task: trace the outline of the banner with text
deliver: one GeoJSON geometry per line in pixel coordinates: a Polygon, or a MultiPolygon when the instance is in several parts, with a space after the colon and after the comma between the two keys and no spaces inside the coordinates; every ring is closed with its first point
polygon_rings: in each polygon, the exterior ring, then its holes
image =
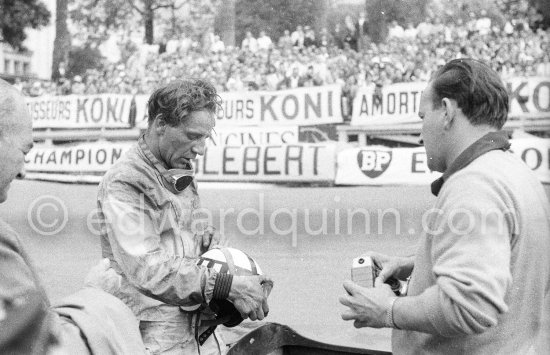
{"type": "Polygon", "coordinates": [[[532,138],[519,138],[511,140],[511,150],[526,163],[526,164],[538,177],[543,183],[550,183],[550,139],[532,138]]]}
{"type": "Polygon", "coordinates": [[[196,167],[198,179],[206,181],[253,181],[276,182],[290,182],[294,181],[309,182],[334,181],[335,171],[336,144],[286,144],[284,145],[257,145],[242,147],[220,146],[207,148],[206,153],[197,162],[196,167]]]}
{"type": "MultiPolygon", "coordinates": [[[[204,155],[195,161],[195,167],[198,180],[211,181],[250,181],[283,182],[300,181],[307,182],[334,181],[335,173],[336,144],[296,144],[233,146],[211,146],[207,147],[204,155]]],[[[30,172],[51,173],[104,173],[127,150],[131,147],[131,143],[121,143],[103,142],[101,143],[83,144],[67,146],[35,146],[26,157],[26,170],[30,172]]]]}
{"type": "MultiPolygon", "coordinates": [[[[268,125],[266,126],[216,126],[212,134],[211,139],[206,140],[208,145],[219,146],[252,145],[278,144],[293,143],[299,142],[299,130],[298,126],[280,126],[268,125]]],[[[140,128],[145,129],[146,127],[141,126],[140,128]]]]}
{"type": "Polygon", "coordinates": [[[398,83],[381,87],[373,85],[366,86],[359,89],[353,101],[351,125],[381,125],[420,122],[417,114],[420,101],[421,94],[427,83],[423,82],[410,82],[408,83],[398,83]]]}
{"type": "Polygon", "coordinates": [[[240,127],[221,126],[215,128],[215,132],[212,134],[212,138],[207,141],[208,145],[217,146],[239,146],[258,145],[279,144],[298,143],[299,139],[299,130],[297,126],[270,126],[250,127],[246,126],[240,127]]]}
{"type": "Polygon", "coordinates": [[[134,96],[136,108],[136,114],[135,123],[137,128],[143,129],[147,129],[148,125],[148,103],[149,95],[138,95],[134,96]]]}
{"type": "MultiPolygon", "coordinates": [[[[276,125],[291,125],[304,126],[333,123],[343,123],[340,101],[341,97],[341,90],[339,85],[300,88],[276,91],[221,92],[220,96],[222,100],[221,108],[218,112],[216,126],[247,126],[276,125]]],[[[137,95],[136,100],[136,107],[137,111],[136,120],[137,125],[141,128],[147,128],[147,103],[148,97],[144,95],[137,95]]]]}
{"type": "MultiPolygon", "coordinates": [[[[340,152],[337,157],[337,170],[335,182],[338,185],[384,185],[429,184],[442,174],[428,170],[426,153],[423,147],[411,148],[390,148],[379,146],[346,149],[340,152]]],[[[550,183],[550,139],[527,138],[529,139],[515,139],[511,140],[513,152],[523,160],[526,164],[537,176],[541,182],[550,183]]]]}
{"type": "Polygon", "coordinates": [[[527,119],[536,119],[542,117],[550,117],[550,78],[546,77],[518,77],[504,80],[509,94],[510,111],[509,114],[510,119],[526,118],[527,119]]]}
{"type": "MultiPolygon", "coordinates": [[[[360,88],[353,102],[351,125],[360,126],[397,124],[421,122],[417,115],[420,101],[420,96],[428,83],[422,82],[411,82],[409,83],[398,83],[380,87],[373,85],[360,88]]],[[[509,119],[536,119],[544,117],[550,117],[550,78],[540,77],[515,77],[504,80],[510,99],[509,119]]]]}
{"type": "Polygon", "coordinates": [[[132,147],[132,143],[125,143],[103,142],[101,143],[86,143],[75,145],[65,145],[53,146],[37,145],[25,156],[25,170],[32,172],[56,172],[79,173],[103,173],[119,159],[125,151],[132,147]]]}
{"type": "Polygon", "coordinates": [[[26,98],[26,102],[33,121],[33,128],[64,128],[68,129],[81,128],[130,128],[129,116],[132,99],[132,95],[105,94],[93,95],[43,96],[26,98]]]}

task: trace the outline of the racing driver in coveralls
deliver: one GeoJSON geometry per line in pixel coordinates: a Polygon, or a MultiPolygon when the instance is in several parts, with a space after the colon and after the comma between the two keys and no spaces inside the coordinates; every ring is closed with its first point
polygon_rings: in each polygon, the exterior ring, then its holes
{"type": "Polygon", "coordinates": [[[226,299],[231,301],[244,319],[262,320],[268,312],[267,298],[273,283],[266,275],[250,276],[236,276],[219,273],[212,269],[196,266],[196,257],[222,242],[220,235],[205,223],[204,213],[200,212],[200,203],[190,161],[205,152],[205,140],[209,138],[215,123],[215,116],[221,101],[211,83],[196,79],[186,79],[172,82],[156,90],[148,100],[148,129],[135,145],[110,168],[99,185],[98,204],[103,258],[110,259],[110,266],[96,277],[99,286],[118,297],[130,307],[140,322],[140,329],[145,345],[151,354],[224,354],[227,348],[217,331],[204,342],[206,311],[201,312],[212,299],[226,299]]]}

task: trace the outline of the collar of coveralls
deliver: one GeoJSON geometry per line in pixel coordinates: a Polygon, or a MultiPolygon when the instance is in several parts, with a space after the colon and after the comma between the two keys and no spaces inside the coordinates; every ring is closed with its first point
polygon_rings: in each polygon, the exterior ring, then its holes
{"type": "Polygon", "coordinates": [[[162,176],[166,186],[175,193],[179,193],[186,189],[189,185],[193,185],[194,169],[166,169],[161,163],[153,154],[149,148],[145,140],[144,135],[141,135],[138,141],[139,146],[142,152],[149,161],[162,176]],[[177,185],[182,184],[182,187],[177,185]]]}

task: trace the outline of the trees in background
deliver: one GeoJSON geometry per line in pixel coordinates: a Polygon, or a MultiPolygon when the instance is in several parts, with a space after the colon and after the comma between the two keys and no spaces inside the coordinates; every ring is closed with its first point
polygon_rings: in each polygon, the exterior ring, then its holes
{"type": "Polygon", "coordinates": [[[328,7],[328,0],[236,0],[235,11],[235,18],[239,20],[235,22],[235,35],[238,46],[244,38],[246,31],[251,31],[256,38],[260,30],[265,30],[274,41],[281,36],[285,30],[294,31],[298,25],[315,27],[318,31],[323,25],[328,7]]]}
{"type": "Polygon", "coordinates": [[[550,1],[546,0],[530,0],[530,5],[534,6],[541,14],[543,18],[542,17],[541,26],[546,29],[550,27],[550,1]]]}
{"type": "Polygon", "coordinates": [[[68,57],[70,49],[70,36],[67,25],[68,7],[68,0],[56,0],[56,12],[55,27],[56,31],[55,34],[53,55],[52,62],[52,80],[58,80],[60,76],[64,76],[66,69],[66,65],[68,62],[68,57]]]}
{"type": "Polygon", "coordinates": [[[174,11],[182,7],[184,2],[176,0],[125,0],[131,7],[134,10],[138,13],[144,26],[145,38],[145,42],[148,44],[154,44],[154,27],[155,13],[162,9],[170,9],[174,11]]]}
{"type": "Polygon", "coordinates": [[[101,42],[105,40],[115,31],[127,31],[131,30],[144,33],[144,43],[153,44],[159,41],[163,36],[185,33],[194,28],[201,28],[201,16],[208,15],[213,17],[217,0],[76,0],[72,0],[69,12],[70,19],[75,25],[75,30],[79,32],[76,36],[85,42],[101,42]],[[162,35],[157,35],[157,30],[160,26],[162,35]]]}
{"type": "Polygon", "coordinates": [[[404,27],[409,23],[417,24],[425,19],[427,6],[430,0],[365,0],[365,7],[368,19],[369,35],[374,42],[379,43],[386,38],[388,31],[388,23],[395,20],[404,27]]]}
{"type": "MultiPolygon", "coordinates": [[[[81,53],[89,48],[96,59],[99,46],[115,35],[127,41],[119,44],[123,48],[131,38],[149,44],[163,44],[172,39],[180,40],[187,37],[200,42],[207,47],[213,31],[221,37],[225,44],[239,46],[247,31],[251,31],[256,37],[262,29],[275,41],[287,30],[294,31],[298,25],[313,27],[316,32],[326,27],[330,34],[338,23],[344,29],[345,17],[350,15],[354,22],[361,11],[367,12],[368,33],[374,42],[382,42],[387,34],[388,23],[396,19],[404,28],[409,22],[416,26],[428,16],[437,16],[443,21],[466,15],[470,12],[478,13],[482,7],[495,17],[500,13],[495,0],[480,2],[476,0],[366,0],[356,3],[344,3],[332,0],[57,0],[56,36],[54,55],[54,76],[58,71],[59,63],[68,63],[67,53],[81,53]],[[69,43],[69,38],[73,38],[73,43],[69,43]]],[[[16,46],[22,42],[23,31],[17,30],[13,26],[16,21],[19,27],[25,24],[31,27],[47,23],[48,13],[38,0],[21,1],[9,0],[0,0],[0,23],[5,40],[16,46]]],[[[547,22],[550,18],[550,2],[546,0],[501,0],[497,3],[528,3],[543,13],[547,22]]],[[[127,47],[137,50],[135,44],[127,47]]],[[[121,59],[129,57],[123,53],[121,59]]]]}
{"type": "MultiPolygon", "coordinates": [[[[188,37],[198,40],[212,29],[214,21],[215,5],[223,0],[70,0],[68,8],[68,15],[69,31],[73,40],[70,46],[69,57],[70,76],[85,69],[83,66],[93,67],[91,62],[77,59],[87,57],[82,53],[89,53],[94,60],[101,60],[99,48],[107,42],[114,43],[119,46],[121,60],[125,60],[135,52],[141,42],[148,44],[164,44],[171,39],[177,40],[188,37]]],[[[56,0],[59,2],[67,0],[56,0]]]]}
{"type": "Polygon", "coordinates": [[[51,16],[50,12],[42,2],[38,0],[0,0],[0,41],[5,41],[17,50],[24,50],[23,42],[26,38],[25,29],[30,28],[37,29],[48,24],[51,16]]]}
{"type": "Polygon", "coordinates": [[[138,19],[134,16],[133,11],[126,0],[71,0],[68,12],[68,20],[72,24],[71,29],[72,35],[77,45],[88,44],[96,46],[107,40],[111,33],[118,28],[136,28],[139,24],[138,19]]]}
{"type": "Polygon", "coordinates": [[[92,69],[101,69],[104,58],[98,49],[87,45],[81,46],[74,46],[70,48],[70,52],[68,54],[68,61],[66,66],[67,76],[69,77],[73,77],[77,75],[81,76],[85,74],[87,70],[92,69]]]}
{"type": "Polygon", "coordinates": [[[216,32],[220,34],[220,37],[226,46],[235,46],[235,12],[236,0],[223,0],[219,5],[215,19],[214,27],[216,32]]]}
{"type": "Polygon", "coordinates": [[[366,12],[368,19],[369,34],[374,42],[381,42],[387,34],[387,23],[396,20],[404,25],[408,22],[419,22],[424,19],[429,0],[365,0],[363,4],[341,4],[337,2],[325,0],[235,0],[235,19],[235,34],[237,45],[244,38],[246,31],[251,31],[256,37],[260,30],[264,30],[275,40],[281,36],[285,30],[294,31],[298,25],[313,27],[317,31],[324,27],[331,33],[337,23],[343,28],[345,16],[350,16],[356,22],[360,11],[366,12]]]}

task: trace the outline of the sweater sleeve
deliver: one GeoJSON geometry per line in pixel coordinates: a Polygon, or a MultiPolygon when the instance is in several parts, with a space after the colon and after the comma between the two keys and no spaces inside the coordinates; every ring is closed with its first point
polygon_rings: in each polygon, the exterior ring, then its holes
{"type": "Polygon", "coordinates": [[[507,207],[505,193],[499,189],[495,182],[489,180],[481,175],[471,174],[457,174],[447,182],[439,201],[443,201],[438,211],[439,216],[429,229],[427,242],[430,246],[433,276],[437,282],[418,296],[408,297],[399,300],[397,324],[400,328],[438,334],[449,337],[480,333],[497,324],[498,315],[506,312],[508,308],[505,302],[505,295],[511,283],[510,263],[511,249],[511,233],[514,229],[514,211],[507,207]]]}

